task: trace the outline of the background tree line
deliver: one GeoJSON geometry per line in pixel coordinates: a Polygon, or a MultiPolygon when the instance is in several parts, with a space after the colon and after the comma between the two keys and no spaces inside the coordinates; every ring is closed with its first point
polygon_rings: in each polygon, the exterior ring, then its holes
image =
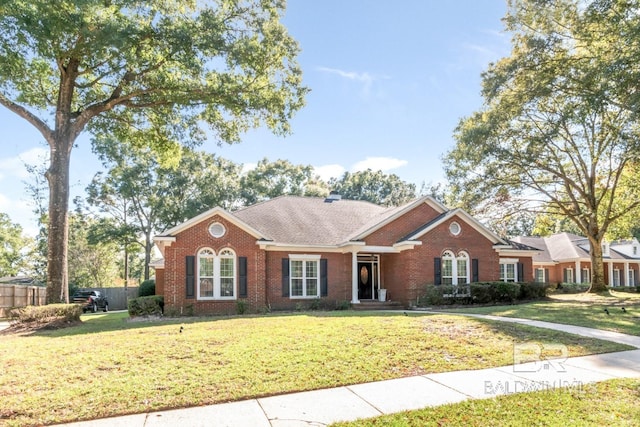
{"type": "MultiPolygon", "coordinates": [[[[153,258],[153,236],[216,206],[232,211],[283,195],[326,197],[331,190],[338,191],[345,199],[362,200],[386,206],[400,205],[417,197],[416,186],[401,180],[397,175],[369,170],[344,174],[327,182],[316,175],[311,165],[295,165],[283,159],[271,161],[264,157],[254,168],[242,173],[243,165],[206,152],[182,147],[176,165],[167,165],[158,160],[156,153],[148,148],[137,148],[115,143],[108,139],[95,139],[94,151],[103,163],[104,170],[97,173],[86,189],[86,197],[73,199],[74,210],[69,213],[69,287],[101,287],[136,283],[151,276],[149,265],[153,258]]],[[[1,249],[0,275],[28,274],[46,281],[46,184],[40,179],[42,166],[30,166],[31,180],[26,184],[42,231],[34,238],[25,237],[20,226],[12,223],[4,213],[0,218],[0,243],[6,235],[15,241],[10,250],[1,249]],[[4,268],[3,258],[10,259],[11,268],[4,268]]]]}

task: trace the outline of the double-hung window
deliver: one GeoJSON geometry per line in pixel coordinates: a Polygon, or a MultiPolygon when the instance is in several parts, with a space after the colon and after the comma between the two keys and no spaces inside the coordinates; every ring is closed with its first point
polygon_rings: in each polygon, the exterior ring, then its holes
{"type": "Polygon", "coordinates": [[[199,251],[197,259],[198,265],[197,296],[199,300],[236,299],[236,257],[234,252],[229,249],[223,249],[217,254],[208,247],[199,251]]]}
{"type": "Polygon", "coordinates": [[[519,261],[516,259],[505,259],[500,259],[500,280],[506,282],[516,282],[519,280],[518,275],[517,262],[519,261]]]}
{"type": "Polygon", "coordinates": [[[290,296],[293,298],[315,298],[320,296],[319,278],[319,269],[320,256],[312,255],[299,255],[290,258],[290,296]]]}
{"type": "Polygon", "coordinates": [[[536,268],[535,273],[535,282],[540,283],[544,283],[546,282],[545,273],[545,269],[543,268],[536,268]]]}

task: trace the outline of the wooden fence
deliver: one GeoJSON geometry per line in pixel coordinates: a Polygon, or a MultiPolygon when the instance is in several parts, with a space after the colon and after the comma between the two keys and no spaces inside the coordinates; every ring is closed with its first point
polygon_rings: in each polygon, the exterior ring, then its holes
{"type": "Polygon", "coordinates": [[[46,302],[46,288],[41,286],[35,286],[15,284],[10,284],[0,283],[0,317],[7,317],[9,309],[17,307],[24,307],[30,305],[44,305],[46,302]]]}

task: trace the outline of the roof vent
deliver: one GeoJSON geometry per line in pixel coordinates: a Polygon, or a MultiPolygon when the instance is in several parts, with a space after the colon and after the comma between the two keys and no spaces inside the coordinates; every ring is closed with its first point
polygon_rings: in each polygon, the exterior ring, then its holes
{"type": "Polygon", "coordinates": [[[337,192],[335,191],[331,191],[328,197],[324,200],[326,204],[327,203],[332,203],[332,202],[341,200],[342,196],[337,192]]]}

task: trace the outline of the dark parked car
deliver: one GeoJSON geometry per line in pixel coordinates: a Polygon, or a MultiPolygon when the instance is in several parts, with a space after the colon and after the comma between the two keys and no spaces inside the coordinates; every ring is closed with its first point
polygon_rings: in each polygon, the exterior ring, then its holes
{"type": "Polygon", "coordinates": [[[90,311],[94,313],[98,311],[98,309],[102,309],[103,312],[108,312],[108,302],[106,298],[100,291],[90,290],[84,291],[79,291],[74,294],[72,298],[72,302],[78,304],[82,305],[83,312],[90,311]]]}

